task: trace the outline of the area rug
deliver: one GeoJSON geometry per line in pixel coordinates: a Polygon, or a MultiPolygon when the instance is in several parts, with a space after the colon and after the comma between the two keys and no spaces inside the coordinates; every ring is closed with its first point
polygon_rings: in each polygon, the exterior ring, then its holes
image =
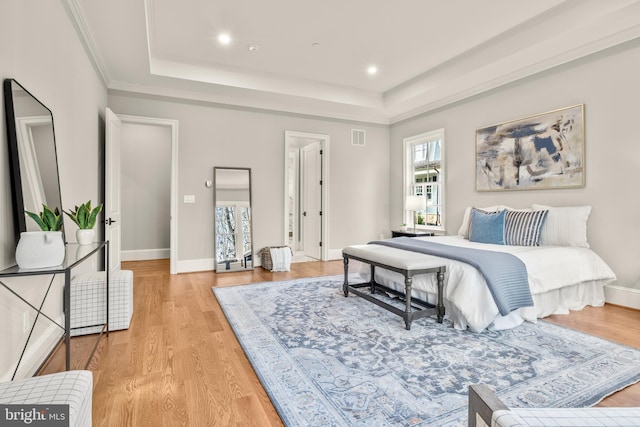
{"type": "Polygon", "coordinates": [[[475,333],[456,330],[446,321],[439,325],[433,317],[413,321],[411,330],[407,331],[401,318],[357,296],[343,297],[341,275],[277,282],[272,282],[212,289],[254,369],[286,426],[466,426],[468,385],[480,383],[488,384],[509,407],[584,407],[593,405],[608,395],[640,380],[640,351],[545,322],[527,323],[507,331],[475,333]]]}

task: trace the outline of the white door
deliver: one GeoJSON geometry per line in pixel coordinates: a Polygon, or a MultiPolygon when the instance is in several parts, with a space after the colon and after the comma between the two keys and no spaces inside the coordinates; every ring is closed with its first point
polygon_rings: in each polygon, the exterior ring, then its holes
{"type": "Polygon", "coordinates": [[[105,239],[109,241],[109,266],[110,270],[120,269],[121,230],[120,164],[121,120],[107,107],[105,119],[106,123],[105,128],[105,209],[105,239]]]}
{"type": "Polygon", "coordinates": [[[319,141],[301,148],[302,164],[302,201],[303,241],[304,255],[316,259],[321,259],[321,237],[322,233],[321,224],[322,197],[321,186],[321,149],[319,141]]]}

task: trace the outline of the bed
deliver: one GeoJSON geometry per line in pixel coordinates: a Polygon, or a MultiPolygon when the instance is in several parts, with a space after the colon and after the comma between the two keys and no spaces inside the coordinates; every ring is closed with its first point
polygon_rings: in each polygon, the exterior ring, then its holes
{"type": "MultiPolygon", "coordinates": [[[[533,307],[522,307],[505,315],[501,315],[482,275],[476,268],[463,262],[432,255],[422,255],[434,266],[446,266],[444,297],[446,315],[457,329],[469,329],[478,333],[488,328],[497,330],[515,327],[525,321],[535,322],[537,318],[542,318],[552,314],[565,314],[572,310],[579,310],[588,305],[601,306],[605,303],[603,286],[616,280],[614,272],[589,246],[586,240],[586,222],[591,207],[556,208],[534,205],[531,209],[515,210],[501,206],[481,209],[482,213],[493,214],[503,212],[502,216],[508,218],[508,212],[522,212],[545,211],[546,216],[538,228],[531,245],[509,244],[514,241],[492,242],[491,238],[487,239],[476,239],[473,228],[479,231],[481,221],[474,221],[474,209],[468,209],[457,236],[418,237],[414,238],[462,248],[471,248],[509,253],[521,260],[525,264],[531,294],[534,302],[533,307]]],[[[434,304],[437,297],[437,280],[431,275],[416,275],[413,279],[412,297],[434,304]]],[[[376,282],[399,291],[404,290],[404,278],[396,272],[376,268],[376,282]]],[[[367,281],[369,274],[366,267],[360,273],[367,281]]],[[[503,218],[503,227],[509,227],[508,221],[503,218]]],[[[385,248],[390,251],[402,251],[402,249],[385,248]]],[[[517,213],[512,216],[522,216],[525,214],[517,213]]]]}

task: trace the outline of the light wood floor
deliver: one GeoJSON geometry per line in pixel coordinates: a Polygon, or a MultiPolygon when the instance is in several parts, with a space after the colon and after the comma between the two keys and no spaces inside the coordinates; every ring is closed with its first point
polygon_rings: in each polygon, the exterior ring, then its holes
{"type": "MultiPolygon", "coordinates": [[[[129,330],[112,332],[108,338],[102,340],[90,368],[94,374],[93,415],[94,426],[281,426],[281,421],[244,354],[211,290],[212,286],[229,286],[247,283],[336,274],[342,274],[342,261],[297,263],[292,265],[292,272],[272,273],[258,268],[251,272],[220,274],[209,272],[170,275],[168,260],[124,262],[122,268],[134,270],[134,314],[129,330]]],[[[549,321],[640,348],[640,311],[607,305],[601,308],[590,308],[564,316],[550,316],[549,321]]],[[[640,406],[640,383],[613,395],[602,402],[602,406],[640,406]]],[[[73,339],[78,343],[72,354],[82,353],[83,339],[73,339]]],[[[48,369],[55,369],[53,361],[48,369]]]]}

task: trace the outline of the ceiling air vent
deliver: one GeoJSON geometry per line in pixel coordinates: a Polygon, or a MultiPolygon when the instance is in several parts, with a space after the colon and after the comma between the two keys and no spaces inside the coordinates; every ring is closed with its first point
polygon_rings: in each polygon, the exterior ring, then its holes
{"type": "Polygon", "coordinates": [[[365,130],[355,129],[351,129],[351,144],[355,146],[365,146],[365,130]]]}

